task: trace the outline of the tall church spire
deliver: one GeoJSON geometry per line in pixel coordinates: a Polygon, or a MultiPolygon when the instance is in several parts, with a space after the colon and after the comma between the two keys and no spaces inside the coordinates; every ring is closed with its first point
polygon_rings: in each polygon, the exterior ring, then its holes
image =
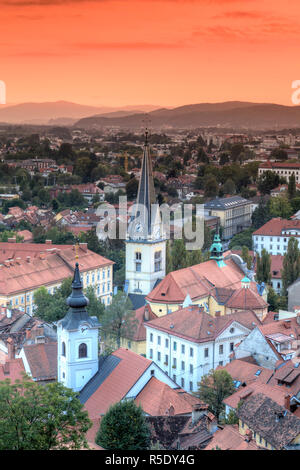
{"type": "Polygon", "coordinates": [[[148,138],[148,130],[146,129],[145,135],[145,139],[143,157],[142,164],[141,175],[139,183],[137,199],[136,203],[145,209],[145,214],[142,214],[140,210],[139,211],[141,215],[140,220],[143,224],[148,234],[151,232],[151,205],[155,204],[156,200],[154,184],[153,176],[152,163],[150,153],[148,138]]]}

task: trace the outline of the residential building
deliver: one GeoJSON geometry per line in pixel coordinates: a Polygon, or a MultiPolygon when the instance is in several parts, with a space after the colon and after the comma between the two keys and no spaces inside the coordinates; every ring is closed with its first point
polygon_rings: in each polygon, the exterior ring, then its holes
{"type": "Polygon", "coordinates": [[[282,288],[282,277],[283,261],[284,257],[281,255],[271,255],[271,279],[270,284],[271,286],[277,294],[281,294],[282,288]]]}
{"type": "Polygon", "coordinates": [[[81,266],[83,283],[84,288],[91,286],[95,289],[96,296],[107,306],[111,303],[113,284],[113,262],[89,250],[86,243],[82,243],[77,247],[70,245],[53,245],[49,239],[45,244],[15,243],[0,243],[0,305],[16,308],[32,315],[34,307],[33,293],[41,286],[45,286],[51,295],[59,287],[64,279],[73,276],[73,264],[77,256],[81,266]]]}
{"type": "Polygon", "coordinates": [[[205,204],[205,208],[211,216],[219,217],[221,226],[223,230],[223,235],[224,240],[230,240],[235,234],[240,232],[251,226],[251,201],[250,201],[239,196],[231,196],[233,197],[221,198],[218,197],[205,204]]]}
{"type": "Polygon", "coordinates": [[[221,316],[215,318],[205,312],[203,307],[192,305],[145,323],[147,334],[147,350],[146,357],[158,364],[179,386],[188,391],[196,391],[198,383],[202,376],[218,366],[227,364],[230,360],[230,356],[234,349],[236,344],[240,343],[251,331],[257,325],[261,325],[260,321],[254,313],[250,311],[221,316]]]}
{"type": "Polygon", "coordinates": [[[283,161],[285,162],[274,162],[268,161],[261,164],[258,170],[258,175],[259,177],[269,170],[275,173],[279,176],[285,178],[289,182],[290,175],[294,174],[296,183],[300,182],[300,163],[289,162],[283,161]]]}
{"type": "Polygon", "coordinates": [[[291,237],[298,239],[300,236],[300,220],[287,220],[279,218],[273,218],[253,233],[252,237],[254,250],[260,255],[264,248],[271,255],[283,255],[287,252],[288,242],[291,237]]]}
{"type": "Polygon", "coordinates": [[[225,425],[223,429],[217,430],[208,444],[204,450],[226,450],[233,451],[231,450],[244,451],[259,450],[260,448],[257,444],[255,440],[253,440],[252,435],[244,435],[240,433],[238,425],[225,425]]]}
{"type": "Polygon", "coordinates": [[[256,444],[266,450],[300,450],[300,419],[294,415],[288,410],[260,392],[252,396],[248,399],[244,401],[237,411],[237,415],[239,419],[239,432],[245,437],[248,433],[256,442],[256,444]]]}

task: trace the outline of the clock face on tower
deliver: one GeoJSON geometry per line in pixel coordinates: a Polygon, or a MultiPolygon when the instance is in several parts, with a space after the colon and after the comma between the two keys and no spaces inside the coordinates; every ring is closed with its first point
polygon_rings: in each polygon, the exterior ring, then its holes
{"type": "Polygon", "coordinates": [[[82,326],[80,329],[80,333],[84,336],[87,334],[88,328],[87,326],[82,326]]]}

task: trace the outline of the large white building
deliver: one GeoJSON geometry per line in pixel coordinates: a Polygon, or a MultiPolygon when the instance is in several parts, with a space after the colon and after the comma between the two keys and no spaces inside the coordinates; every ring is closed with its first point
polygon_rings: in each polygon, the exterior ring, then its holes
{"type": "Polygon", "coordinates": [[[158,365],[180,386],[187,391],[196,391],[198,383],[205,374],[220,365],[225,365],[230,361],[230,357],[236,344],[246,337],[255,326],[262,324],[255,314],[251,311],[240,312],[235,314],[213,317],[204,311],[203,307],[196,305],[189,306],[145,323],[147,334],[147,348],[146,357],[152,360],[158,365]]]}
{"type": "Polygon", "coordinates": [[[252,237],[253,241],[253,250],[260,254],[264,248],[270,255],[284,255],[287,250],[289,239],[292,237],[299,239],[300,235],[300,220],[287,220],[279,218],[273,218],[253,233],[252,237]]]}
{"type": "Polygon", "coordinates": [[[265,163],[261,164],[258,170],[258,177],[262,176],[266,171],[271,171],[281,177],[285,178],[288,183],[290,178],[292,174],[294,174],[296,183],[300,182],[300,163],[284,162],[274,162],[268,161],[265,163]]]}

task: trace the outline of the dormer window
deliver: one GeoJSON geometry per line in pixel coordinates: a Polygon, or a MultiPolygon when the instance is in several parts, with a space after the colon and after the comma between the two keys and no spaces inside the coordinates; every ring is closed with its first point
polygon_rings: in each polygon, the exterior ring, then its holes
{"type": "Polygon", "coordinates": [[[81,343],[79,346],[78,351],[78,357],[81,358],[86,358],[87,356],[87,345],[85,343],[81,343]]]}

